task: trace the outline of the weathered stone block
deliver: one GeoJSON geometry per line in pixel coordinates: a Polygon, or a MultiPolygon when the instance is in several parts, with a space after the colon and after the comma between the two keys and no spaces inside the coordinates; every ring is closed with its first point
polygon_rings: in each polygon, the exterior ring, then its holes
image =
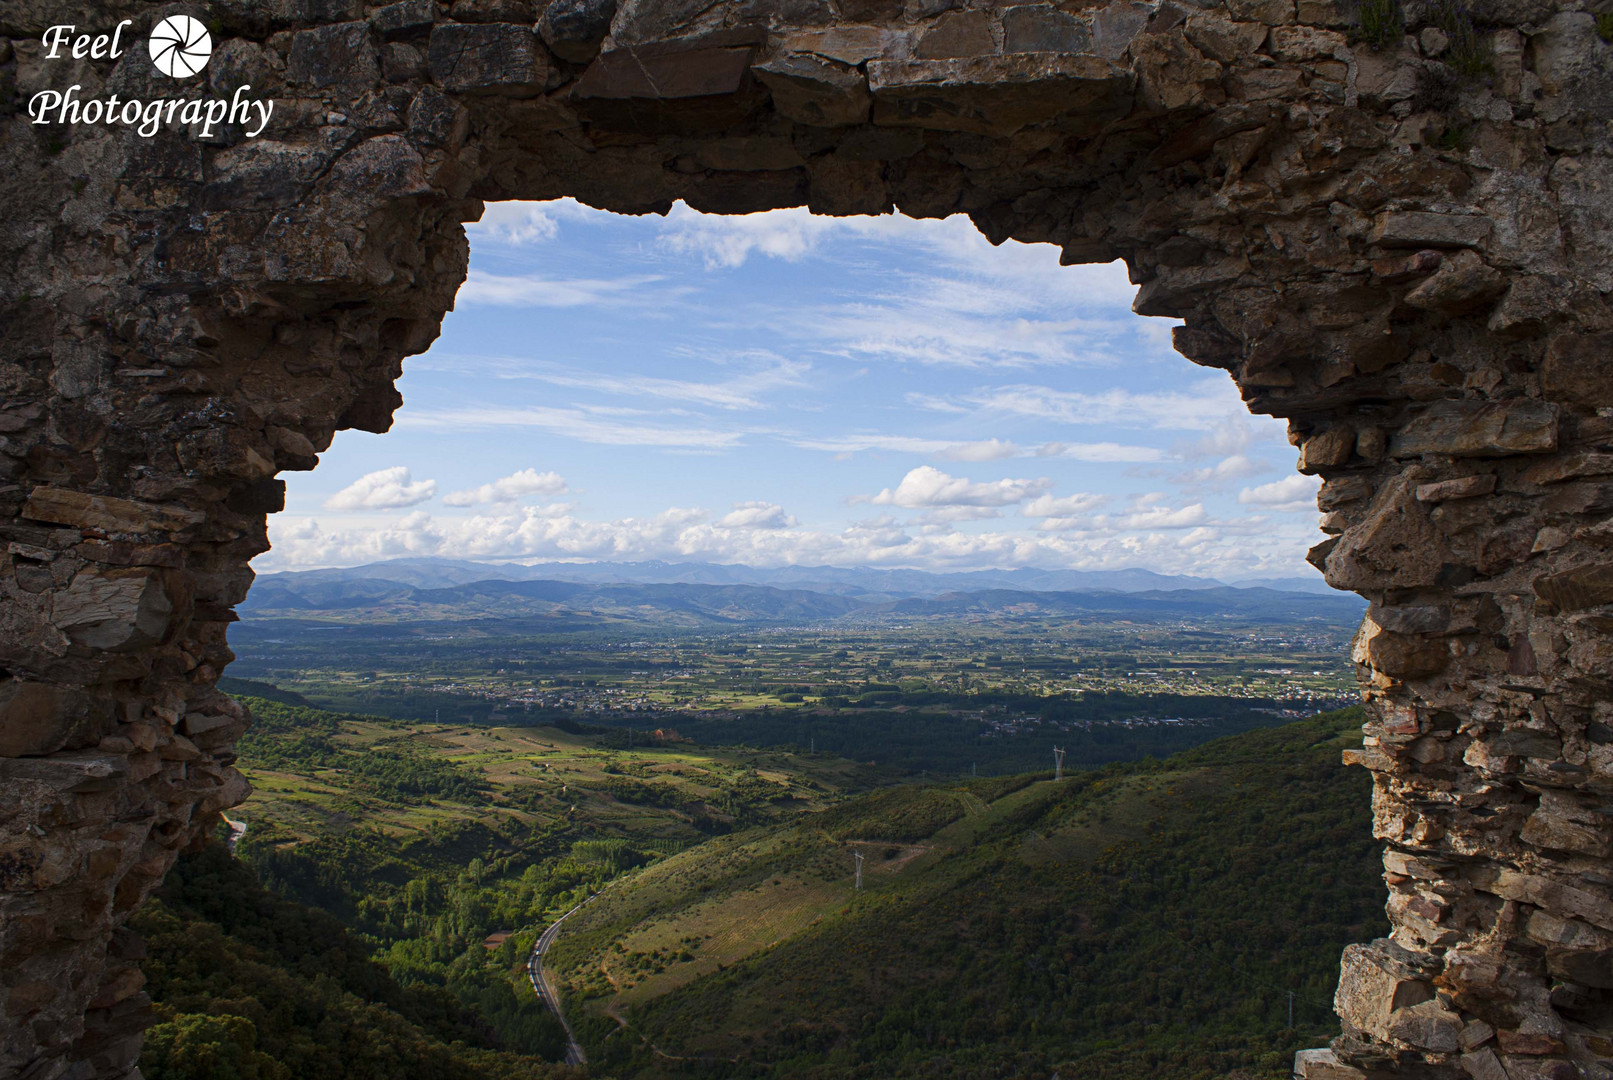
{"type": "Polygon", "coordinates": [[[514,96],[530,96],[542,91],[548,76],[548,65],[538,46],[535,32],[530,27],[519,24],[492,23],[488,24],[439,24],[432,31],[428,46],[427,63],[434,82],[452,92],[514,96]]]}
{"type": "Polygon", "coordinates": [[[1488,265],[1475,253],[1469,250],[1461,250],[1443,260],[1438,270],[1406,295],[1404,301],[1408,306],[1452,316],[1475,311],[1498,299],[1506,288],[1506,278],[1500,271],[1488,265]]]}
{"type": "Polygon", "coordinates": [[[1456,402],[1439,403],[1430,407],[1390,438],[1389,452],[1392,457],[1405,458],[1424,454],[1487,457],[1546,452],[1557,448],[1558,408],[1551,403],[1529,399],[1515,401],[1485,405],[1456,402]]]}
{"type": "Polygon", "coordinates": [[[1477,475],[1419,485],[1415,490],[1415,496],[1418,501],[1431,503],[1479,496],[1493,492],[1496,485],[1496,477],[1492,474],[1477,475]]]}
{"type": "MultiPolygon", "coordinates": [[[[1537,847],[1581,854],[1601,859],[1613,856],[1613,819],[1599,812],[1600,806],[1586,803],[1572,793],[1547,790],[1541,792],[1539,805],[1524,824],[1519,838],[1537,847]]],[[[1613,979],[1613,968],[1608,976],[1613,979]]]]}
{"type": "Polygon", "coordinates": [[[1510,1080],[1509,1076],[1492,1050],[1487,1048],[1471,1053],[1463,1054],[1460,1060],[1462,1068],[1474,1080],[1510,1080]]]}
{"type": "Polygon", "coordinates": [[[1298,469],[1301,473],[1314,474],[1322,468],[1343,465],[1351,457],[1356,441],[1355,431],[1349,427],[1339,426],[1306,439],[1302,447],[1298,469]]]}
{"type": "Polygon", "coordinates": [[[1363,622],[1352,647],[1352,660],[1397,679],[1418,678],[1437,673],[1449,665],[1450,652],[1443,639],[1388,631],[1377,624],[1369,615],[1363,622]]]}
{"type": "Polygon", "coordinates": [[[63,488],[41,485],[32,489],[21,515],[32,520],[99,530],[111,533],[145,533],[157,531],[183,531],[204,521],[205,515],[195,510],[177,506],[164,506],[107,496],[95,496],[63,488]]]}
{"type": "Polygon", "coordinates": [[[1331,57],[1346,45],[1345,35],[1336,31],[1319,29],[1311,26],[1277,26],[1270,31],[1272,50],[1277,59],[1291,63],[1309,61],[1322,57],[1331,57]]]}
{"type": "Polygon", "coordinates": [[[1459,1047],[1458,1037],[1462,1027],[1460,1017],[1436,1000],[1429,1000],[1410,1007],[1395,1010],[1388,1019],[1387,1034],[1395,1041],[1427,1053],[1447,1054],[1457,1051],[1459,1047]]]}
{"type": "Polygon", "coordinates": [[[81,691],[45,683],[11,679],[0,684],[0,757],[21,757],[47,755],[70,746],[80,747],[94,744],[115,726],[108,708],[100,707],[81,691]]]}
{"type": "Polygon", "coordinates": [[[533,0],[454,0],[451,14],[456,21],[470,23],[501,23],[530,25],[534,22],[533,0]]]}
{"type": "Polygon", "coordinates": [[[1445,545],[1422,508],[1412,497],[1411,481],[1403,476],[1379,491],[1362,520],[1342,534],[1324,556],[1324,571],[1330,584],[1337,588],[1408,587],[1434,584],[1445,561],[1445,545]]]}
{"type": "Polygon", "coordinates": [[[1369,238],[1371,242],[1391,246],[1410,246],[1435,248],[1472,247],[1481,246],[1491,234],[1494,225],[1486,218],[1474,215],[1436,213],[1416,211],[1394,211],[1381,214],[1369,238]]]}
{"type": "Polygon", "coordinates": [[[0,758],[0,782],[37,781],[53,791],[64,793],[79,793],[107,790],[121,785],[128,771],[129,759],[121,755],[96,753],[90,750],[55,754],[50,756],[10,759],[0,758]]]}
{"type": "Polygon", "coordinates": [[[1234,18],[1244,21],[1254,21],[1273,26],[1291,23],[1295,18],[1295,9],[1294,0],[1228,0],[1227,8],[1234,18]]]}
{"type": "Polygon", "coordinates": [[[1271,29],[1262,22],[1237,22],[1214,12],[1190,16],[1185,25],[1185,31],[1189,40],[1205,55],[1223,64],[1230,64],[1246,58],[1262,45],[1271,29]]]}
{"type": "Polygon", "coordinates": [[[1091,19],[1092,53],[1106,59],[1118,60],[1127,54],[1132,44],[1143,31],[1153,13],[1152,7],[1147,4],[1118,0],[1095,13],[1091,19]]]}
{"type": "Polygon", "coordinates": [[[586,63],[598,54],[602,41],[609,31],[617,6],[616,0],[554,0],[545,7],[537,25],[540,36],[557,56],[574,63],[586,63]]]}
{"type": "Polygon", "coordinates": [[[1603,563],[1582,566],[1537,579],[1534,584],[1534,593],[1565,611],[1574,611],[1613,603],[1613,564],[1603,563]]]}
{"type": "Polygon", "coordinates": [[[1524,873],[1504,867],[1479,865],[1469,871],[1469,878],[1476,888],[1508,900],[1531,904],[1559,917],[1580,919],[1605,930],[1613,930],[1613,906],[1604,898],[1586,889],[1572,886],[1542,875],[1524,873]]]}
{"type": "Polygon", "coordinates": [[[1335,997],[1335,1009],[1344,1022],[1380,1039],[1388,1039],[1395,1012],[1435,1000],[1434,988],[1423,972],[1407,961],[1404,951],[1387,941],[1381,940],[1368,944],[1347,945],[1342,959],[1340,980],[1335,997]]]}
{"type": "Polygon", "coordinates": [[[745,86],[752,49],[748,46],[696,47],[680,51],[647,51],[620,49],[601,55],[586,71],[573,92],[576,98],[670,100],[733,95],[745,86]]]}
{"type": "Polygon", "coordinates": [[[842,25],[820,30],[800,31],[785,36],[783,53],[809,53],[844,65],[855,66],[868,60],[888,57],[899,39],[885,28],[874,26],[842,25]]]}
{"type": "Polygon", "coordinates": [[[432,26],[436,17],[436,0],[400,0],[378,8],[370,14],[369,20],[378,32],[389,37],[426,29],[432,26]]]}
{"type": "Polygon", "coordinates": [[[377,85],[380,80],[379,55],[372,37],[370,24],[363,22],[349,22],[298,32],[295,36],[286,69],[286,81],[320,89],[337,88],[351,92],[377,85]]]}
{"type": "Polygon", "coordinates": [[[1302,1080],[1366,1080],[1366,1074],[1360,1070],[1341,1062],[1332,1049],[1312,1049],[1300,1051],[1295,1055],[1293,1073],[1302,1080]]]}
{"type": "Polygon", "coordinates": [[[864,123],[868,117],[872,101],[866,80],[861,73],[811,54],[783,54],[755,67],[755,75],[771,92],[774,108],[786,118],[815,126],[831,127],[864,123]]]}
{"type": "Polygon", "coordinates": [[[159,572],[143,568],[105,570],[86,568],[75,575],[69,587],[54,595],[50,615],[52,624],[67,633],[71,640],[87,647],[112,652],[134,650],[160,642],[167,633],[174,606],[163,585],[159,572]]]}
{"type": "Polygon", "coordinates": [[[996,52],[989,15],[984,11],[959,11],[944,14],[936,24],[921,36],[914,50],[914,56],[919,59],[936,60],[985,56],[996,52]]]}
{"type": "Polygon", "coordinates": [[[1553,400],[1585,406],[1600,405],[1613,400],[1613,333],[1593,333],[1589,334],[1564,334],[1553,338],[1547,348],[1540,370],[1542,392],[1553,400]]]}
{"type": "Polygon", "coordinates": [[[1005,8],[1002,17],[1004,51],[1010,53],[1031,52],[1080,53],[1092,51],[1092,37],[1089,24],[1050,5],[1031,4],[1005,8]]]}
{"type": "Polygon", "coordinates": [[[1018,54],[1011,56],[939,61],[869,61],[869,85],[875,99],[875,124],[1006,135],[1028,125],[1066,116],[1078,130],[1095,130],[1130,108],[1133,75],[1114,64],[1096,57],[1043,54],[1018,54]]]}

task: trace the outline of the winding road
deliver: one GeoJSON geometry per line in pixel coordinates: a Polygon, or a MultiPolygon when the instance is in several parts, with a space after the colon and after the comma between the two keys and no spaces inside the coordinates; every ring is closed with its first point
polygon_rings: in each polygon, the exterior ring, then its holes
{"type": "Polygon", "coordinates": [[[565,1063],[574,1066],[586,1065],[586,1055],[565,1018],[562,1010],[558,991],[543,963],[543,959],[565,920],[601,895],[597,893],[569,910],[547,928],[536,941],[529,959],[528,972],[534,991],[560,1022],[567,1036],[565,1063]]]}

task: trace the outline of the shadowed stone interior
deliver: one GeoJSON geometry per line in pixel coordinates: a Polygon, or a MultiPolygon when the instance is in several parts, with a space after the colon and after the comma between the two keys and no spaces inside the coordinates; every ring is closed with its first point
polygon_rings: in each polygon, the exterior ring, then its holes
{"type": "Polygon", "coordinates": [[[1322,541],[1310,561],[1372,605],[1353,647],[1370,721],[1353,761],[1373,771],[1392,936],[1346,950],[1337,1004],[1345,1035],[1296,1063],[1313,1080],[1405,1073],[1496,1080],[1607,1078],[1613,1058],[1613,464],[1613,50],[1583,0],[1474,0],[1471,23],[1416,1],[1377,51],[1351,35],[1359,17],[1339,0],[1094,0],[1009,4],[964,0],[426,0],[217,0],[206,5],[10,0],[0,6],[0,237],[0,1058],[0,1080],[130,1077],[150,1010],[126,916],[247,789],[231,749],[251,719],[214,685],[231,656],[224,637],[284,491],[277,472],[312,468],[338,428],[388,429],[403,357],[426,349],[466,272],[465,232],[488,200],[572,197],[619,213],[663,213],[676,199],[721,214],[803,205],[823,214],[969,215],[990,239],[1058,243],[1068,263],[1125,259],[1142,313],[1184,318],[1174,342],[1191,362],[1228,371],[1252,411],[1286,418],[1302,472],[1321,475],[1322,541]],[[84,96],[191,96],[204,81],[223,98],[244,83],[277,104],[263,134],[33,125],[23,106],[37,90],[82,84],[84,96]],[[142,36],[168,13],[192,13],[212,27],[216,52],[202,76],[181,84],[153,73],[142,36]],[[101,32],[127,16],[137,43],[119,60],[42,60],[41,33],[59,21],[101,32]]]}

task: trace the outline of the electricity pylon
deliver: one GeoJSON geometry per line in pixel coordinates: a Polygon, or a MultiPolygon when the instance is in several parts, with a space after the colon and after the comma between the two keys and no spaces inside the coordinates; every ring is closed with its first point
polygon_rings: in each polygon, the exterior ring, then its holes
{"type": "Polygon", "coordinates": [[[860,852],[854,852],[855,868],[855,876],[854,889],[859,891],[862,887],[862,872],[864,857],[860,852]]]}
{"type": "Polygon", "coordinates": [[[1055,780],[1062,780],[1062,767],[1066,751],[1055,746],[1053,749],[1055,760],[1055,780]]]}

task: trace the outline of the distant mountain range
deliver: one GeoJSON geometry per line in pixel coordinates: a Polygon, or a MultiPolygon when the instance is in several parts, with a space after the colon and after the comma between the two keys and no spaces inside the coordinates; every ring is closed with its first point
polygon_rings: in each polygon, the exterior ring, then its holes
{"type": "Polygon", "coordinates": [[[541,567],[499,566],[431,559],[411,559],[347,569],[275,574],[260,576],[240,610],[247,619],[325,619],[388,622],[557,619],[701,626],[809,622],[855,617],[1099,615],[1148,618],[1231,616],[1254,621],[1292,622],[1314,619],[1345,624],[1358,619],[1364,602],[1349,593],[1316,594],[1256,587],[1235,588],[1205,579],[1171,578],[1142,571],[1092,572],[1011,571],[958,574],[807,567],[776,571],[702,564],[551,564],[541,567]],[[774,576],[776,584],[678,580],[648,581],[619,580],[627,573],[683,577],[774,576]],[[616,580],[567,580],[524,576],[563,568],[579,573],[616,576],[616,580]],[[1104,584],[1059,588],[1066,581],[1094,581],[1104,584]],[[1124,589],[1116,586],[1146,584],[1151,578],[1164,585],[1124,589]]]}
{"type": "Polygon", "coordinates": [[[852,596],[874,595],[895,598],[995,589],[1035,592],[1134,592],[1227,588],[1261,588],[1341,597],[1319,577],[1249,578],[1228,583],[1212,578],[1160,574],[1141,569],[1099,571],[1022,569],[940,573],[907,569],[784,566],[769,568],[695,562],[674,563],[665,561],[514,564],[431,558],[404,558],[346,568],[261,574],[258,588],[268,581],[305,583],[377,580],[431,590],[491,580],[626,584],[758,585],[852,596]]]}

